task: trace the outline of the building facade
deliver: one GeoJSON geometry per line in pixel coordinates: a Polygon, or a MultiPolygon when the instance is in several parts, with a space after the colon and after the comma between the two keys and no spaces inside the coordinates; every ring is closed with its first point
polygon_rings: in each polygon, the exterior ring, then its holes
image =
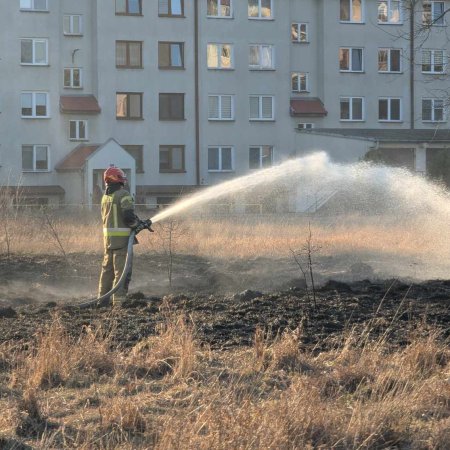
{"type": "Polygon", "coordinates": [[[406,155],[412,170],[425,171],[431,148],[446,150],[448,142],[441,135],[447,128],[447,11],[450,1],[387,0],[11,0],[2,4],[0,54],[0,186],[22,187],[28,202],[92,205],[98,202],[102,172],[110,163],[123,167],[129,175],[131,189],[138,202],[151,206],[167,203],[180,194],[272,165],[319,148],[327,150],[336,160],[353,162],[375,148],[406,155]],[[432,138],[423,139],[420,133],[436,129],[443,138],[435,145],[432,138]],[[385,140],[384,132],[397,138],[393,141],[385,140]],[[406,138],[414,128],[417,139],[406,138]]]}

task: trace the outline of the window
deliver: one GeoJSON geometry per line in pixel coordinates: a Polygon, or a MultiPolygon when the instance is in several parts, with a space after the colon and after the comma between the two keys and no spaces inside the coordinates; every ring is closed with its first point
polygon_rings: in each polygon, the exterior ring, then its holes
{"type": "Polygon", "coordinates": [[[401,10],[402,4],[402,0],[378,0],[378,23],[383,24],[398,24],[402,22],[401,10]]]}
{"type": "Polygon", "coordinates": [[[116,119],[126,119],[130,120],[137,119],[142,119],[142,101],[143,93],[116,93],[116,119]]]}
{"type": "Polygon", "coordinates": [[[257,169],[271,167],[273,164],[273,146],[252,146],[249,150],[249,169],[257,169]]]}
{"type": "Polygon", "coordinates": [[[402,120],[401,115],[401,98],[380,98],[378,105],[378,121],[394,121],[398,122],[402,120]]]}
{"type": "Polygon", "coordinates": [[[273,109],[273,104],[274,96],[249,96],[250,106],[250,120],[274,120],[273,109]]]}
{"type": "Polygon", "coordinates": [[[249,46],[249,68],[252,69],[265,70],[274,68],[273,45],[255,44],[249,46]]]}
{"type": "Polygon", "coordinates": [[[345,121],[364,121],[364,99],[361,97],[340,97],[340,120],[345,121]]]}
{"type": "Polygon", "coordinates": [[[65,35],[82,35],[82,16],[80,15],[64,15],[63,22],[63,30],[65,35]]]}
{"type": "Polygon", "coordinates": [[[207,65],[209,69],[233,69],[233,64],[232,58],[233,54],[232,49],[232,44],[207,44],[207,65]]]}
{"type": "Polygon", "coordinates": [[[184,43],[178,42],[158,42],[158,62],[159,68],[166,69],[180,69],[184,68],[184,43]]]}
{"type": "Polygon", "coordinates": [[[135,159],[136,165],[136,173],[144,173],[143,158],[143,145],[122,145],[123,148],[135,159]]]}
{"type": "Polygon", "coordinates": [[[47,0],[20,0],[20,10],[41,11],[48,11],[48,7],[47,0]]]}
{"type": "Polygon", "coordinates": [[[185,172],[185,145],[161,145],[159,148],[159,169],[160,173],[175,172],[185,172]]]}
{"type": "Polygon", "coordinates": [[[49,94],[45,92],[22,92],[21,97],[21,114],[22,118],[49,118],[49,103],[48,98],[49,94]]]}
{"type": "Polygon", "coordinates": [[[34,172],[49,171],[49,145],[22,145],[22,170],[25,172],[34,172]]]}
{"type": "Polygon", "coordinates": [[[273,19],[273,11],[272,0],[248,0],[248,17],[255,19],[273,19]]]}
{"type": "Polygon", "coordinates": [[[440,74],[444,73],[444,50],[422,50],[422,72],[425,73],[440,74]]]}
{"type": "Polygon", "coordinates": [[[424,1],[423,6],[422,21],[423,25],[430,26],[436,25],[441,26],[445,25],[445,1],[424,1]]]}
{"type": "Polygon", "coordinates": [[[142,15],[142,7],[141,0],[116,0],[116,15],[142,15]]]}
{"type": "Polygon", "coordinates": [[[439,99],[433,98],[431,99],[422,99],[422,120],[428,122],[445,122],[444,99],[439,99]]]}
{"type": "Polygon", "coordinates": [[[292,92],[308,92],[309,90],[309,80],[308,73],[302,73],[298,72],[300,73],[292,73],[291,76],[291,86],[292,92]]]}
{"type": "Polygon", "coordinates": [[[207,16],[209,17],[232,18],[232,0],[207,0],[207,16]]]}
{"type": "Polygon", "coordinates": [[[390,72],[401,73],[401,49],[380,48],[378,51],[378,72],[390,72]]]}
{"type": "Polygon", "coordinates": [[[159,93],[159,120],[185,120],[184,109],[184,93],[159,93]]]}
{"type": "Polygon", "coordinates": [[[208,95],[208,120],[223,120],[225,121],[234,120],[234,95],[208,95]]]}
{"type": "Polygon", "coordinates": [[[291,26],[291,38],[292,42],[307,43],[309,42],[308,37],[308,24],[306,23],[292,23],[291,26]]]}
{"type": "Polygon", "coordinates": [[[340,0],[340,21],[345,22],[359,23],[363,22],[363,13],[362,4],[363,0],[340,0]]]}
{"type": "Polygon", "coordinates": [[[298,125],[298,129],[310,129],[314,128],[314,124],[312,123],[299,123],[298,125]]]}
{"type": "Polygon", "coordinates": [[[69,139],[72,140],[87,140],[88,138],[87,127],[87,121],[85,120],[70,120],[69,123],[69,139]]]}
{"type": "Polygon", "coordinates": [[[184,16],[184,0],[159,0],[158,8],[159,6],[159,16],[180,17],[184,16]]]}
{"type": "Polygon", "coordinates": [[[21,65],[48,65],[48,39],[25,38],[27,39],[21,39],[21,65]]]}
{"type": "Polygon", "coordinates": [[[116,41],[116,68],[142,68],[142,41],[116,41]]]}
{"type": "Polygon", "coordinates": [[[234,170],[233,148],[229,146],[214,146],[208,148],[208,172],[229,172],[234,170]]]}
{"type": "Polygon", "coordinates": [[[82,88],[82,69],[80,68],[65,68],[64,71],[64,88],[82,88]]]}
{"type": "Polygon", "coordinates": [[[341,72],[363,72],[363,48],[340,48],[339,53],[339,66],[341,72]]]}

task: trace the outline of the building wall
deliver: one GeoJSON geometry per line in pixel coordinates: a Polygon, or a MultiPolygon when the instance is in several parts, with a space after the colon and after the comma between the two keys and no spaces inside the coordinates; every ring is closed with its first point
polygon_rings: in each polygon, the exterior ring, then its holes
{"type": "MultiPolygon", "coordinates": [[[[115,14],[115,0],[48,0],[49,12],[27,12],[19,10],[19,0],[4,2],[0,23],[0,72],[4,74],[0,82],[0,176],[3,181],[28,185],[62,185],[66,191],[78,192],[70,175],[54,171],[54,166],[79,143],[69,140],[68,129],[70,119],[89,120],[89,142],[101,144],[112,137],[122,144],[144,145],[144,173],[137,175],[137,185],[196,185],[195,86],[195,18],[194,1],[185,1],[185,13],[183,18],[158,17],[158,1],[143,1],[143,16],[120,16],[115,14]],[[50,92],[50,119],[22,119],[20,109],[20,93],[25,90],[50,92]],[[50,144],[50,171],[43,173],[22,173],[21,147],[26,144],[50,144]],[[59,96],[74,94],[94,94],[102,109],[100,115],[66,115],[59,112],[59,96]],[[44,67],[20,65],[20,38],[48,38],[49,46],[49,65],[44,67]],[[115,65],[115,40],[143,40],[143,69],[117,69],[115,65]],[[143,120],[120,121],[115,118],[115,94],[120,91],[143,92],[143,120]],[[185,70],[162,70],[158,68],[158,41],[180,41],[185,43],[185,70]],[[165,144],[185,144],[186,173],[159,173],[159,146],[165,144]],[[158,117],[158,94],[167,92],[185,93],[185,120],[165,122],[158,117]],[[81,14],[83,18],[83,36],[63,36],[63,14],[81,14]],[[81,67],[83,71],[83,88],[79,90],[63,88],[63,71],[64,67],[81,67]]],[[[207,18],[207,0],[199,0],[199,60],[200,174],[201,184],[212,184],[249,172],[249,146],[273,145],[275,163],[302,152],[305,144],[299,142],[295,129],[299,122],[313,123],[316,127],[375,128],[410,128],[409,91],[409,40],[399,37],[409,30],[409,19],[406,15],[402,25],[381,25],[377,23],[377,1],[365,0],[365,20],[361,24],[341,23],[339,19],[339,0],[273,0],[273,18],[269,20],[248,19],[247,1],[233,0],[233,17],[225,19],[207,18]],[[234,49],[234,69],[228,71],[207,69],[206,52],[207,43],[231,43],[234,49]],[[233,94],[235,99],[235,119],[229,122],[208,121],[208,94],[233,94]],[[319,97],[329,113],[324,118],[290,116],[289,103],[292,97],[319,97]],[[208,147],[218,145],[234,147],[235,167],[233,172],[208,172],[208,147]],[[275,68],[267,71],[248,70],[249,44],[272,44],[275,50],[275,68]],[[249,96],[253,94],[274,96],[275,120],[267,122],[249,121],[249,96]],[[365,120],[361,122],[344,122],[340,121],[339,100],[340,96],[363,96],[365,100],[365,120]],[[380,47],[403,48],[403,71],[399,74],[378,73],[378,51],[380,47]],[[339,47],[364,48],[364,73],[342,73],[339,69],[339,47]],[[402,122],[396,123],[378,122],[378,101],[379,97],[402,97],[402,122]],[[291,93],[291,72],[309,72],[309,92],[298,94],[291,93]],[[309,43],[291,43],[290,26],[294,22],[308,23],[309,43]]],[[[447,27],[432,27],[423,43],[418,46],[416,66],[415,128],[448,127],[448,123],[423,123],[421,116],[422,97],[440,96],[448,83],[447,76],[422,74],[420,65],[422,48],[448,49],[447,27]]],[[[360,153],[343,146],[339,154],[343,160],[350,160],[360,153]]],[[[326,138],[310,144],[334,152],[326,138]]],[[[421,23],[420,7],[416,14],[416,22],[421,23]]]]}

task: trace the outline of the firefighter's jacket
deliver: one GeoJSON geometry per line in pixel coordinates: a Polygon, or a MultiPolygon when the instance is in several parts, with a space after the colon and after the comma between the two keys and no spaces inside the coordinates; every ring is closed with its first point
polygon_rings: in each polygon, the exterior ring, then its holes
{"type": "Polygon", "coordinates": [[[127,190],[121,188],[111,193],[105,192],[102,198],[101,209],[103,226],[104,246],[105,250],[114,250],[127,247],[129,237],[132,229],[126,223],[125,216],[130,213],[134,215],[134,201],[130,194],[127,190]]]}

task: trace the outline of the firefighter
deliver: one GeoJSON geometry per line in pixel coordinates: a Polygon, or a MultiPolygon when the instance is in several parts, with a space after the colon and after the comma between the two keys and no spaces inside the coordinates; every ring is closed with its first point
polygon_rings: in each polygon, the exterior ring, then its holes
{"type": "MultiPolygon", "coordinates": [[[[126,258],[128,241],[132,229],[137,228],[142,222],[134,212],[134,201],[130,194],[124,187],[127,182],[126,174],[119,168],[112,165],[104,172],[104,180],[106,187],[101,203],[101,210],[103,226],[104,246],[104,256],[99,284],[98,297],[103,295],[110,291],[115,284],[119,279],[124,269],[126,258]]],[[[122,287],[114,294],[112,300],[113,306],[119,306],[125,301],[131,277],[131,267],[122,287]]]]}

